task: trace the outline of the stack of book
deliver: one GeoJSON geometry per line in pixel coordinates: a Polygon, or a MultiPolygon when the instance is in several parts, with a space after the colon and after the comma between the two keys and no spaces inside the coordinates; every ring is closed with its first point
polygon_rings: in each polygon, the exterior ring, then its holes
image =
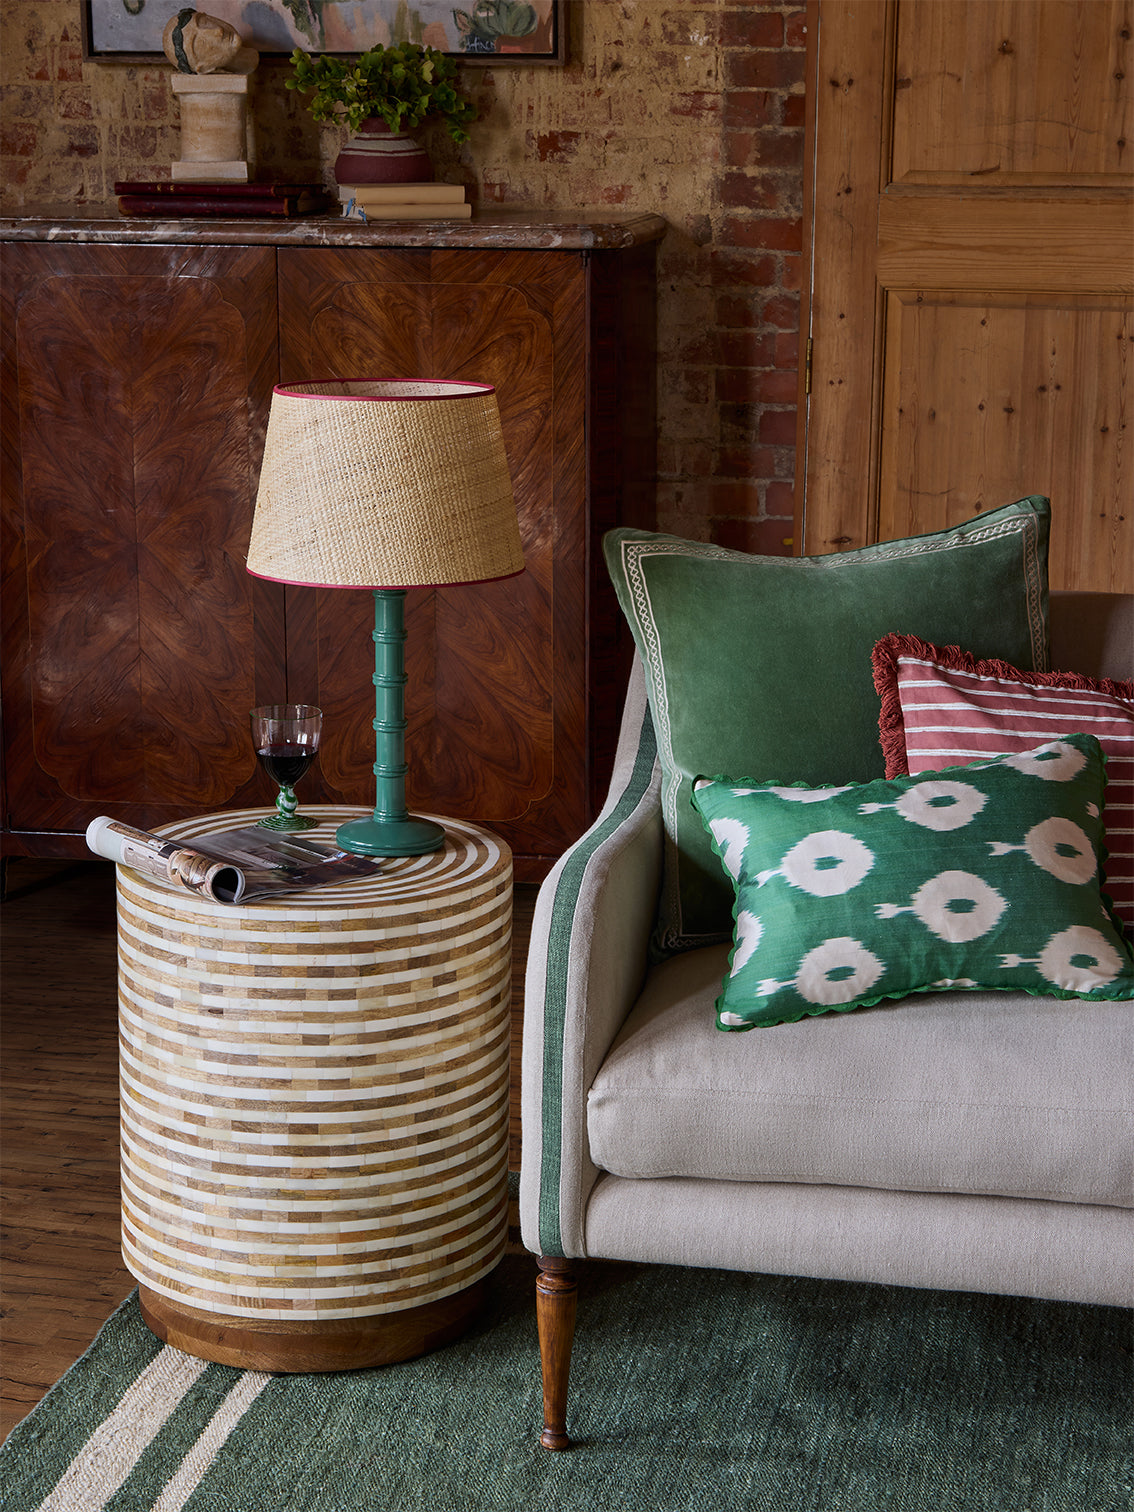
{"type": "Polygon", "coordinates": [[[344,215],[368,220],[469,219],[473,208],[465,200],[464,186],[426,182],[421,183],[367,184],[341,184],[338,191],[344,215]]]}
{"type": "Polygon", "coordinates": [[[241,217],[260,216],[289,217],[317,213],[331,209],[335,200],[320,185],[255,182],[200,183],[181,180],[148,182],[120,181],[114,185],[120,213],[125,216],[200,216],[241,217]]]}

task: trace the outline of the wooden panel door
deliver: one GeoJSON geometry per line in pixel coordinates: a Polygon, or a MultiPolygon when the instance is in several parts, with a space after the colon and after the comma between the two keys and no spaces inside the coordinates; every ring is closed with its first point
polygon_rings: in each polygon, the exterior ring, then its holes
{"type": "Polygon", "coordinates": [[[276,367],[274,253],[273,249],[7,244],[3,272],[3,705],[5,736],[5,851],[19,854],[84,854],[83,830],[101,812],[148,828],[183,815],[270,796],[252,753],[246,712],[255,702],[283,697],[283,592],[248,578],[244,564],[268,401],[276,367]]]}
{"type": "Polygon", "coordinates": [[[1134,335],[1134,6],[1127,0],[817,0],[810,9],[810,386],[797,492],[803,550],[815,553],[936,529],[1030,492],[1053,500],[1052,586],[1134,591],[1134,458],[1127,433],[1134,335]]]}
{"type": "MultiPolygon", "coordinates": [[[[585,716],[587,505],[584,445],[586,404],[585,272],[583,255],[541,251],[280,249],[281,377],[436,377],[485,381],[496,385],[525,553],[525,573],[508,581],[439,590],[413,590],[407,599],[407,800],[412,808],[488,823],[514,847],[520,875],[537,874],[582,830],[589,816],[585,716]]],[[[288,696],[319,701],[325,716],[323,748],[307,792],[335,802],[374,803],[372,598],[368,593],[290,589],[288,593],[288,696]]]]}

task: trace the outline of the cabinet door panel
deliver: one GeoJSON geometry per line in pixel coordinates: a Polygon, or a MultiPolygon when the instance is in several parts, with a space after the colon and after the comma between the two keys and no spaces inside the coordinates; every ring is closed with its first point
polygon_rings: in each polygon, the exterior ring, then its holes
{"type": "Polygon", "coordinates": [[[4,672],[7,824],[15,831],[80,830],[101,811],[148,826],[188,813],[231,804],[261,790],[247,734],[247,709],[260,698],[283,696],[282,680],[257,663],[257,646],[283,646],[280,590],[249,580],[243,568],[267,397],[274,368],[274,255],[265,251],[22,246],[5,248],[5,431],[19,451],[5,484],[5,599],[4,672]]]}
{"type": "MultiPolygon", "coordinates": [[[[508,253],[397,255],[388,263],[384,251],[280,253],[281,369],[295,377],[334,372],[339,376],[424,376],[485,381],[496,384],[525,554],[525,573],[501,583],[412,592],[407,598],[407,797],[412,807],[482,821],[495,827],[520,854],[556,856],[586,823],[586,761],[582,749],[585,606],[580,592],[561,625],[556,616],[555,575],[566,515],[584,553],[586,505],[581,441],[572,457],[560,457],[555,438],[566,427],[583,436],[585,388],[557,396],[555,377],[568,330],[578,343],[585,274],[576,254],[508,253]],[[373,331],[371,342],[353,342],[352,333],[373,331]]],[[[318,697],[327,719],[318,779],[327,800],[372,803],[374,791],[371,614],[368,595],[289,589],[289,678],[293,696],[318,697]]]]}

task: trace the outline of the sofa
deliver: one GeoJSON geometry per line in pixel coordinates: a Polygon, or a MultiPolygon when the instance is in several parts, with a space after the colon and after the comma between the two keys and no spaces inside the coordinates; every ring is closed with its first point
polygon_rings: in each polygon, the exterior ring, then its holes
{"type": "MultiPolygon", "coordinates": [[[[1063,908],[1065,892],[1087,899],[1078,930],[1107,941],[1059,986],[1033,976],[1045,953],[998,935],[993,967],[956,966],[899,946],[891,975],[835,1005],[811,1001],[764,969],[734,1004],[727,994],[745,978],[744,887],[758,913],[787,860],[748,874],[729,852],[730,837],[760,830],[759,816],[847,802],[896,824],[900,866],[915,866],[950,837],[900,821],[927,790],[882,746],[886,687],[877,647],[895,635],[923,672],[937,656],[1009,690],[1010,711],[1089,689],[1117,719],[1117,741],[1134,737],[1134,597],[1046,591],[1047,501],[1033,498],[946,531],[831,559],[761,560],[639,532],[615,532],[606,554],[637,643],[609,796],[595,824],[557,864],[538,893],[527,968],[523,1039],[520,1216],[524,1245],[538,1257],[537,1309],[544,1380],[544,1447],[564,1449],[578,1263],[591,1257],[1016,1295],[1095,1304],[1134,1306],[1134,1002],[1131,932],[1103,885],[1107,838],[1065,844],[1080,818],[1028,818],[1026,840],[979,843],[1026,891],[976,882],[958,929],[971,934],[986,893],[1014,928],[1063,908]],[[704,791],[724,803],[756,804],[757,823],[725,821],[719,835],[695,806],[704,791]],[[760,666],[771,656],[784,661],[771,688],[760,666]],[[713,687],[716,664],[732,659],[728,679],[713,687]],[[698,828],[709,847],[689,864],[698,828]],[[1057,896],[1029,893],[1036,877],[1057,896]]],[[[875,901],[868,924],[939,944],[926,908],[875,901]]],[[[967,762],[1008,783],[1033,757],[951,758],[936,765],[952,785],[967,762]]],[[[1041,745],[1086,770],[1099,742],[1078,734],[1041,745]]],[[[780,887],[822,921],[840,900],[780,887]]],[[[773,930],[787,949],[810,924],[789,911],[773,930]]],[[[932,859],[934,876],[970,876],[962,867],[932,859]]],[[[1113,840],[1132,821],[1106,805],[1113,840]]],[[[1097,718],[1076,706],[1065,716],[1074,728],[1097,718]]]]}

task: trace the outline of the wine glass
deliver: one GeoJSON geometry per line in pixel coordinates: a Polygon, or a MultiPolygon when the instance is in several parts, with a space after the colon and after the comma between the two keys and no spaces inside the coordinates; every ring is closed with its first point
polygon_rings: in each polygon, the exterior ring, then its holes
{"type": "Polygon", "coordinates": [[[304,704],[282,704],[258,707],[250,713],[253,742],[258,758],[269,775],[279,788],[275,813],[258,821],[261,828],[277,831],[299,831],[313,827],[318,821],[297,813],[297,802],[293,788],[316,758],[322,728],[322,710],[316,706],[304,704]]]}

